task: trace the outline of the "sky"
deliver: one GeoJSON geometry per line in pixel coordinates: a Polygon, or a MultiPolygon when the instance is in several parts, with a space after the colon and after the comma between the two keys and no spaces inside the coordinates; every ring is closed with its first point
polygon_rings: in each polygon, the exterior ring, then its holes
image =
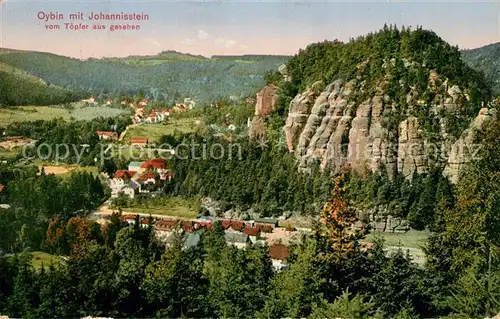
{"type": "Polygon", "coordinates": [[[0,47],[48,52],[79,58],[141,55],[156,54],[165,50],[173,50],[207,56],[222,54],[281,54],[292,55],[309,44],[318,41],[338,39],[342,41],[382,28],[384,23],[409,26],[422,25],[424,29],[432,29],[446,41],[463,49],[474,48],[500,41],[500,1],[369,1],[315,1],[277,0],[273,1],[169,0],[107,0],[78,1],[74,0],[0,0],[0,47]],[[93,13],[126,13],[147,14],[150,19],[142,21],[102,21],[88,20],[88,14],[93,13]],[[102,24],[106,25],[107,30],[67,30],[65,23],[102,24]],[[109,25],[139,25],[140,30],[118,31],[109,31],[109,25]],[[44,16],[49,16],[50,12],[63,14],[63,20],[44,21],[44,16]],[[69,20],[69,14],[83,12],[85,20],[69,20]],[[60,25],[60,30],[49,30],[55,25],[60,25]]]}

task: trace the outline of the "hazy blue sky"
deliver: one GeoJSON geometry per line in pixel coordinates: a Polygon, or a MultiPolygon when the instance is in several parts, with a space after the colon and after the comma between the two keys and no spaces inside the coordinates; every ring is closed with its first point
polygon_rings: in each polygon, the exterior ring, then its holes
{"type": "MultiPolygon", "coordinates": [[[[1,20],[0,47],[45,51],[81,58],[108,56],[125,56],[133,54],[152,54],[169,49],[205,55],[255,53],[292,54],[309,43],[336,38],[344,41],[362,34],[380,29],[384,23],[411,26],[421,25],[427,29],[432,29],[447,41],[462,48],[472,48],[500,41],[500,6],[498,1],[481,2],[477,1],[459,2],[388,1],[354,2],[324,1],[127,1],[48,1],[0,0],[1,20]],[[142,28],[138,31],[66,31],[63,22],[69,22],[68,14],[82,11],[86,16],[91,12],[116,13],[147,13],[150,20],[138,22],[142,28]],[[36,17],[39,12],[58,12],[65,15],[65,20],[48,22],[61,25],[61,30],[53,31],[46,30],[45,23],[36,17]]],[[[137,23],[123,21],[119,22],[104,21],[105,24],[137,23]]]]}

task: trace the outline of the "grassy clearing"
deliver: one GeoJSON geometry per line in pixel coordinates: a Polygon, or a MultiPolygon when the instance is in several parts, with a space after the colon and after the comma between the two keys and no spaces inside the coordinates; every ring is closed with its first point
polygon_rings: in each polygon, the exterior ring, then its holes
{"type": "Polygon", "coordinates": [[[60,257],[56,256],[43,252],[33,252],[31,253],[32,257],[32,265],[35,269],[39,270],[43,267],[48,267],[52,265],[60,265],[61,261],[60,257]]]}
{"type": "Polygon", "coordinates": [[[158,197],[132,201],[125,207],[121,207],[125,211],[134,213],[171,216],[182,218],[196,218],[201,204],[199,198],[186,198],[168,196],[164,197],[158,197]]]}
{"type": "Polygon", "coordinates": [[[69,171],[58,175],[60,177],[64,179],[65,179],[70,177],[72,173],[81,172],[86,172],[94,174],[98,174],[98,168],[94,166],[68,166],[69,171]]]}
{"type": "Polygon", "coordinates": [[[94,166],[64,165],[66,164],[56,165],[56,164],[40,160],[34,160],[32,165],[36,165],[40,171],[43,166],[46,174],[54,174],[62,178],[68,178],[72,173],[81,172],[89,172],[94,174],[98,174],[98,168],[94,166]]]}
{"type": "Polygon", "coordinates": [[[196,126],[195,122],[198,118],[179,118],[175,119],[168,120],[165,124],[158,123],[152,124],[145,124],[134,126],[129,128],[122,142],[129,145],[131,136],[139,136],[148,137],[152,143],[161,143],[162,136],[169,135],[173,135],[177,131],[184,133],[190,133],[196,131],[196,126]]]}
{"type": "Polygon", "coordinates": [[[377,237],[384,238],[386,246],[400,246],[403,248],[421,248],[426,242],[430,235],[430,231],[421,231],[411,230],[406,233],[396,233],[378,232],[374,232],[369,234],[366,239],[371,241],[377,237]]]}
{"type": "Polygon", "coordinates": [[[20,149],[18,148],[19,149],[14,149],[10,150],[6,149],[0,149],[0,160],[8,160],[13,159],[20,153],[20,149]]]}
{"type": "Polygon", "coordinates": [[[0,125],[4,126],[16,122],[22,122],[40,120],[51,120],[57,118],[62,118],[65,120],[91,120],[97,117],[114,117],[127,112],[126,110],[101,106],[97,107],[90,107],[76,108],[72,111],[63,108],[46,106],[20,106],[22,107],[2,108],[0,110],[0,125]]]}

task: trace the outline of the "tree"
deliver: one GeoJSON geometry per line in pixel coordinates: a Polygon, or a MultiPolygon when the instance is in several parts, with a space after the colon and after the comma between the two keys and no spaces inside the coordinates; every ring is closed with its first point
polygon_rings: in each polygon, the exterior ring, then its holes
{"type": "Polygon", "coordinates": [[[382,312],[377,309],[376,304],[371,301],[373,300],[366,300],[361,296],[357,295],[353,296],[347,290],[331,304],[324,301],[319,305],[315,306],[312,313],[308,318],[310,319],[331,318],[340,318],[361,319],[384,318],[382,312]]]}
{"type": "MultiPolygon", "coordinates": [[[[326,231],[326,235],[330,244],[330,250],[326,257],[338,263],[347,255],[358,248],[359,242],[367,233],[367,229],[363,226],[355,225],[359,220],[354,209],[348,206],[348,202],[343,197],[348,187],[344,184],[344,175],[337,175],[334,179],[331,199],[324,204],[321,215],[326,231]]],[[[325,233],[321,229],[318,231],[325,233]]]]}

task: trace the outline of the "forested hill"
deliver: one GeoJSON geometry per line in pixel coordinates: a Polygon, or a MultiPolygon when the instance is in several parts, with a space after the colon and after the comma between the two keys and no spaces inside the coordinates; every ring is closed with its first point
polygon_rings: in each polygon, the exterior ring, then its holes
{"type": "MultiPolygon", "coordinates": [[[[309,168],[318,161],[325,167],[329,167],[336,171],[347,165],[357,172],[376,171],[385,167],[390,177],[400,172],[406,176],[424,173],[434,166],[442,168],[446,165],[450,151],[441,147],[453,144],[492,97],[492,91],[483,74],[467,65],[462,59],[459,49],[448,44],[434,32],[420,28],[413,30],[405,28],[399,29],[393,26],[386,26],[381,30],[353,39],[349,42],[329,41],[311,44],[288,61],[286,70],[287,80],[282,76],[275,75],[269,80],[278,79],[281,94],[278,108],[285,131],[288,149],[296,154],[302,168],[309,168]],[[436,146],[437,151],[427,153],[425,149],[429,143],[436,146]],[[360,151],[364,147],[366,152],[360,151]]],[[[487,116],[489,111],[483,110],[487,116]]],[[[452,175],[456,176],[458,169],[452,175]]]]}
{"type": "Polygon", "coordinates": [[[488,45],[479,48],[468,50],[463,50],[462,55],[463,59],[472,67],[478,70],[483,71],[487,79],[493,86],[495,93],[500,94],[500,42],[488,45]]]}
{"type": "Polygon", "coordinates": [[[317,81],[323,81],[327,84],[336,79],[350,79],[361,78],[367,81],[363,89],[367,92],[372,91],[381,80],[390,78],[399,84],[400,80],[408,92],[409,86],[416,85],[420,91],[427,91],[429,71],[434,71],[445,77],[454,84],[471,90],[470,98],[476,98],[489,96],[489,86],[481,74],[464,63],[459,50],[447,43],[432,31],[422,29],[412,30],[405,28],[399,30],[395,27],[389,27],[385,26],[382,30],[364,35],[345,43],[337,41],[328,41],[312,44],[303,49],[288,62],[288,71],[291,76],[295,91],[303,90],[317,81]]]}
{"type": "Polygon", "coordinates": [[[82,97],[79,94],[55,85],[51,85],[39,78],[31,75],[22,70],[11,66],[4,63],[0,63],[0,107],[20,105],[45,105],[58,104],[77,100],[82,97]]]}
{"type": "Polygon", "coordinates": [[[278,66],[286,61],[287,57],[261,56],[240,58],[236,57],[211,59],[172,51],[165,51],[155,56],[97,59],[80,60],[48,53],[8,50],[2,50],[0,56],[0,62],[8,64],[43,79],[48,83],[76,91],[97,95],[101,93],[128,94],[143,94],[148,98],[166,101],[170,103],[188,97],[200,102],[214,101],[223,98],[240,98],[252,95],[265,83],[264,76],[268,70],[275,70],[278,66]]]}

